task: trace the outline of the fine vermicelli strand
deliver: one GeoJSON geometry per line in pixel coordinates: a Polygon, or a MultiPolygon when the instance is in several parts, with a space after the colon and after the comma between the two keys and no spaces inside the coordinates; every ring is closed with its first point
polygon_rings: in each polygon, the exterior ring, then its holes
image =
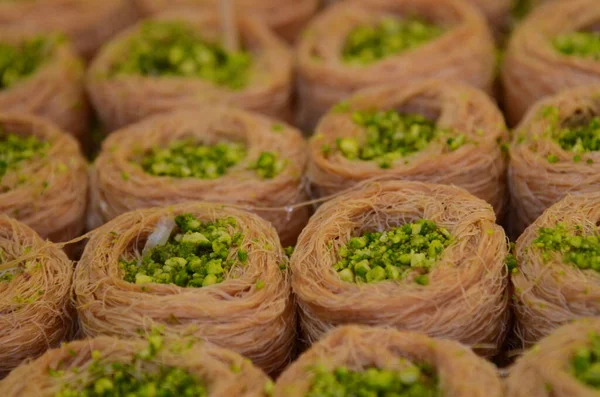
{"type": "Polygon", "coordinates": [[[55,347],[71,332],[72,320],[70,305],[70,290],[73,265],[62,250],[42,239],[31,229],[15,220],[2,215],[0,219],[0,314],[0,377],[5,375],[24,360],[38,356],[51,347],[55,347]]]}
{"type": "Polygon", "coordinates": [[[483,92],[463,84],[430,80],[410,84],[392,84],[362,90],[343,102],[344,108],[339,106],[331,111],[320,121],[310,142],[310,160],[307,175],[317,196],[329,195],[341,191],[367,179],[403,179],[460,186],[476,196],[492,204],[497,214],[502,214],[505,208],[505,197],[506,183],[505,179],[506,159],[503,148],[509,138],[501,112],[483,92]],[[356,113],[371,110],[385,111],[395,110],[402,114],[416,113],[430,119],[442,133],[420,149],[395,158],[388,164],[380,164],[372,160],[349,159],[344,154],[338,139],[353,139],[360,145],[367,139],[368,130],[355,122],[356,113]],[[450,146],[447,142],[456,142],[456,146],[450,146]]]}
{"type": "Polygon", "coordinates": [[[383,182],[368,182],[322,205],[312,217],[301,235],[291,260],[292,274],[292,286],[297,298],[304,337],[310,342],[317,340],[330,328],[349,322],[371,325],[390,326],[402,329],[424,332],[432,336],[458,340],[477,349],[481,354],[492,355],[497,352],[506,332],[508,315],[507,272],[504,262],[509,250],[503,230],[496,224],[492,207],[457,187],[398,181],[383,182]],[[452,243],[445,248],[423,284],[410,277],[372,283],[354,283],[343,281],[333,267],[340,258],[340,250],[351,238],[365,232],[382,231],[419,220],[426,219],[446,229],[452,236],[452,243]]]}
{"type": "Polygon", "coordinates": [[[71,0],[32,1],[10,1],[0,3],[0,40],[30,37],[45,33],[56,32],[65,33],[72,42],[77,52],[89,60],[99,48],[116,33],[133,23],[137,18],[137,12],[130,1],[122,0],[91,0],[87,1],[71,0]]]}
{"type": "Polygon", "coordinates": [[[549,336],[543,339],[534,347],[524,354],[510,370],[510,374],[507,380],[506,397],[592,397],[598,395],[598,387],[594,388],[578,379],[575,375],[579,369],[576,363],[579,354],[587,352],[587,356],[593,348],[592,339],[600,339],[600,320],[596,318],[584,318],[563,326],[556,330],[549,336]]]}
{"type": "Polygon", "coordinates": [[[406,1],[384,0],[348,0],[331,6],[313,20],[307,27],[296,49],[299,74],[299,124],[308,130],[312,129],[323,114],[339,101],[361,88],[391,82],[401,83],[428,78],[442,78],[446,80],[458,80],[491,92],[494,75],[495,57],[493,39],[484,19],[476,8],[462,1],[448,0],[418,0],[406,1]],[[415,18],[441,30],[440,34],[407,51],[390,53],[382,59],[366,64],[349,63],[343,57],[349,35],[357,28],[373,25],[396,17],[401,21],[415,18]]]}
{"type": "Polygon", "coordinates": [[[510,159],[508,177],[516,232],[520,233],[548,208],[566,195],[597,191],[600,181],[600,151],[591,144],[585,147],[573,145],[563,138],[564,132],[587,123],[594,123],[600,116],[600,83],[587,87],[575,88],[545,99],[534,106],[516,129],[510,151],[510,159]]]}
{"type": "MultiPolygon", "coordinates": [[[[77,393],[78,388],[83,387],[102,389],[106,382],[121,382],[129,376],[137,376],[146,379],[154,374],[173,370],[178,371],[169,379],[171,387],[184,376],[188,383],[194,381],[201,385],[204,394],[192,394],[213,397],[237,396],[242,397],[267,397],[267,390],[271,382],[265,374],[242,356],[233,352],[201,341],[188,338],[176,340],[165,339],[152,335],[146,340],[122,340],[104,336],[65,344],[59,348],[51,350],[37,359],[22,365],[16,369],[5,379],[0,382],[0,391],[4,397],[14,397],[26,395],[44,397],[54,397],[63,393],[77,393]],[[135,374],[121,373],[121,379],[111,379],[115,371],[109,371],[104,381],[98,377],[99,368],[116,364],[131,369],[135,374]],[[150,352],[149,357],[142,357],[142,352],[150,352]]],[[[117,383],[112,383],[112,387],[118,387],[117,383]]],[[[159,384],[155,387],[163,387],[167,385],[159,384]]]]}
{"type": "Polygon", "coordinates": [[[502,384],[493,365],[478,357],[469,349],[456,342],[447,340],[436,340],[419,333],[398,331],[390,328],[384,328],[360,326],[343,326],[332,330],[310,348],[279,377],[275,385],[274,397],[303,397],[309,391],[314,381],[316,368],[332,371],[342,367],[347,371],[363,371],[370,368],[383,369],[400,372],[408,366],[421,363],[429,365],[436,374],[439,382],[439,391],[446,397],[499,397],[503,395],[502,384]]]}
{"type": "Polygon", "coordinates": [[[181,111],[157,116],[115,132],[104,142],[103,149],[96,161],[92,171],[92,211],[95,218],[91,221],[97,226],[125,212],[136,209],[161,206],[188,201],[206,201],[232,204],[257,213],[272,223],[277,230],[284,245],[293,244],[308,219],[310,212],[310,206],[294,207],[308,199],[303,180],[303,176],[307,160],[305,143],[300,132],[284,123],[256,114],[227,107],[211,106],[192,111],[181,111]],[[139,158],[157,147],[165,149],[177,142],[186,142],[190,144],[215,145],[229,142],[243,145],[244,155],[222,175],[208,179],[196,177],[175,177],[151,174],[139,164],[139,158]],[[257,159],[270,154],[283,166],[276,175],[258,175],[255,166],[257,159]]]}
{"type": "Polygon", "coordinates": [[[295,340],[295,312],[290,291],[286,257],[280,244],[276,231],[267,222],[255,215],[219,204],[189,203],[159,209],[139,210],[121,215],[97,230],[92,236],[77,267],[73,283],[82,334],[90,336],[106,334],[126,338],[135,337],[139,329],[149,329],[158,325],[163,326],[166,336],[193,335],[236,351],[249,358],[268,373],[274,373],[282,369],[290,360],[295,340]],[[223,282],[199,288],[186,288],[173,284],[146,283],[141,285],[125,281],[121,262],[122,256],[133,251],[141,253],[146,240],[155,229],[160,220],[184,213],[191,213],[203,222],[232,217],[237,223],[243,237],[240,245],[247,254],[245,263],[230,270],[223,282]]]}
{"type": "Polygon", "coordinates": [[[190,10],[160,14],[123,32],[106,45],[92,63],[87,76],[87,85],[91,99],[104,125],[110,132],[151,115],[178,109],[195,109],[202,105],[211,105],[216,103],[233,105],[281,119],[289,119],[291,114],[290,101],[292,77],[292,56],[285,43],[258,20],[239,14],[238,29],[243,49],[250,58],[246,81],[234,88],[197,77],[189,77],[177,75],[149,76],[134,73],[114,74],[115,65],[126,60],[129,54],[129,44],[136,38],[143,37],[144,32],[152,32],[157,23],[189,30],[188,37],[194,33],[208,42],[219,42],[221,35],[220,19],[217,13],[190,10]]]}
{"type": "Polygon", "coordinates": [[[595,0],[575,0],[571,1],[551,1],[535,9],[518,28],[510,42],[504,62],[503,71],[504,102],[506,106],[507,118],[511,125],[516,125],[531,106],[540,99],[566,89],[600,82],[600,63],[595,59],[572,55],[565,55],[554,48],[554,40],[562,34],[580,31],[594,30],[600,22],[600,11],[595,0]]]}
{"type": "MultiPolygon", "coordinates": [[[[248,12],[267,23],[276,33],[288,41],[293,42],[297,37],[305,25],[317,10],[319,5],[319,0],[297,0],[290,2],[283,2],[276,0],[236,0],[235,3],[241,12],[248,12]]],[[[207,0],[200,3],[195,0],[176,0],[172,1],[164,0],[135,0],[136,4],[144,15],[152,15],[177,8],[188,9],[207,9],[211,10],[217,7],[218,0],[207,0]]]]}
{"type": "Polygon", "coordinates": [[[571,263],[565,263],[561,253],[550,255],[538,246],[541,229],[546,228],[555,228],[563,226],[573,234],[578,229],[577,236],[597,235],[597,225],[600,220],[600,195],[596,193],[568,196],[545,211],[519,238],[516,245],[517,270],[514,271],[511,278],[515,293],[514,307],[517,317],[517,334],[525,346],[530,345],[550,333],[556,328],[576,318],[600,315],[600,272],[591,268],[583,269],[571,263]]]}
{"type": "Polygon", "coordinates": [[[37,156],[16,165],[14,169],[8,168],[2,178],[3,191],[0,195],[0,212],[15,218],[31,227],[43,238],[58,242],[70,240],[80,235],[85,228],[87,201],[87,167],[76,140],[47,121],[37,117],[13,113],[0,113],[0,127],[2,139],[10,139],[10,136],[24,138],[33,137],[46,149],[37,156]]]}

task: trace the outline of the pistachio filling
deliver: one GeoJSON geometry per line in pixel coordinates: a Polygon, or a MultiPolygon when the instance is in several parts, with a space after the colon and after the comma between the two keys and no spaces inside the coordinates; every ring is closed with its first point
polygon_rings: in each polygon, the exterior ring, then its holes
{"type": "Polygon", "coordinates": [[[193,27],[182,22],[147,21],[143,23],[139,32],[130,39],[125,52],[127,56],[113,65],[112,75],[124,74],[129,75],[183,77],[198,78],[212,82],[217,85],[236,90],[244,88],[249,82],[252,59],[250,53],[243,51],[228,51],[218,43],[208,41],[197,31],[193,27]]]}
{"type": "Polygon", "coordinates": [[[587,121],[567,126],[561,129],[555,134],[554,138],[564,150],[580,154],[600,150],[600,117],[596,116],[587,121]]]}
{"type": "Polygon", "coordinates": [[[339,367],[333,370],[329,370],[320,364],[312,369],[314,375],[310,389],[305,396],[310,397],[437,397],[441,396],[439,389],[437,377],[432,367],[426,364],[414,364],[405,359],[401,359],[402,369],[396,371],[376,368],[369,368],[362,371],[352,371],[345,367],[339,367]]]}
{"type": "MultiPolygon", "coordinates": [[[[595,116],[591,117],[575,115],[561,123],[559,109],[554,106],[543,107],[540,115],[542,119],[546,120],[549,124],[542,136],[550,138],[560,145],[563,150],[574,153],[572,160],[576,162],[582,161],[584,155],[588,153],[600,150],[600,116],[595,116]]],[[[546,158],[548,162],[555,163],[559,161],[559,156],[554,153],[550,153],[546,158]]],[[[590,164],[594,162],[592,158],[587,158],[585,163],[590,164]]]]}
{"type": "Polygon", "coordinates": [[[219,219],[213,222],[203,222],[191,214],[184,214],[175,217],[176,228],[171,234],[167,242],[151,249],[141,258],[141,262],[135,258],[129,260],[122,258],[120,263],[124,273],[124,280],[136,284],[156,283],[165,284],[173,284],[183,287],[204,287],[222,282],[227,276],[229,272],[236,264],[245,263],[248,258],[248,252],[240,248],[243,238],[243,234],[237,231],[237,221],[233,218],[227,218],[219,219]]]}
{"type": "Polygon", "coordinates": [[[215,145],[206,145],[198,144],[189,139],[173,141],[167,148],[155,147],[143,156],[140,163],[145,172],[157,176],[167,176],[179,178],[186,178],[190,177],[204,179],[216,179],[226,174],[229,169],[246,157],[246,149],[243,144],[223,142],[215,145]]]}
{"type": "MultiPolygon", "coordinates": [[[[226,174],[230,168],[236,165],[246,157],[247,153],[246,147],[240,143],[221,142],[214,145],[207,145],[199,144],[190,139],[172,141],[166,148],[155,147],[143,155],[138,162],[144,171],[151,175],[158,176],[165,176],[182,178],[216,179],[226,174]]],[[[248,169],[254,170],[261,179],[271,179],[280,174],[286,166],[286,161],[279,158],[279,154],[272,152],[261,152],[255,161],[249,165],[248,169]]]]}
{"type": "Polygon", "coordinates": [[[19,82],[34,74],[43,63],[48,59],[54,48],[55,41],[47,38],[37,37],[22,42],[18,44],[12,44],[0,42],[0,90],[12,87],[19,82]]]}
{"type": "Polygon", "coordinates": [[[419,220],[413,223],[408,223],[384,232],[370,232],[358,237],[351,238],[339,251],[340,260],[333,266],[342,281],[360,283],[371,283],[389,280],[400,280],[412,275],[415,282],[422,285],[428,284],[428,274],[444,250],[452,241],[452,237],[448,230],[429,220],[419,220]]]}
{"type": "Polygon", "coordinates": [[[592,32],[581,31],[577,32],[572,32],[561,34],[553,39],[552,43],[556,51],[568,56],[573,56],[583,58],[588,58],[596,61],[600,61],[600,32],[592,32]]]}
{"type": "Polygon", "coordinates": [[[583,235],[583,228],[575,225],[574,230],[570,230],[566,224],[562,223],[558,223],[554,228],[539,228],[538,237],[533,241],[533,245],[541,250],[544,261],[550,260],[553,253],[560,253],[565,264],[573,265],[583,270],[590,269],[600,272],[600,234],[596,233],[587,235],[583,235]]]}
{"type": "Polygon", "coordinates": [[[600,334],[594,332],[590,337],[590,342],[588,346],[578,349],[572,359],[571,366],[571,372],[579,381],[593,388],[600,390],[600,334]]]}
{"type": "Polygon", "coordinates": [[[23,163],[38,157],[43,157],[49,147],[49,143],[41,140],[34,136],[23,136],[5,132],[0,126],[0,183],[7,172],[18,170],[23,163]]]}
{"type": "MultiPolygon", "coordinates": [[[[449,131],[438,128],[434,122],[418,114],[404,114],[394,110],[387,111],[357,111],[352,113],[352,119],[355,124],[363,128],[365,132],[364,142],[361,144],[357,138],[341,138],[336,141],[337,148],[345,158],[352,160],[374,161],[382,168],[390,168],[395,161],[424,149],[434,140],[450,133],[449,131]]],[[[461,135],[451,136],[446,139],[446,145],[450,151],[456,150],[466,142],[465,136],[461,135]]]]}
{"type": "Polygon", "coordinates": [[[400,19],[396,18],[384,18],[379,23],[372,25],[359,26],[353,29],[347,36],[342,52],[343,60],[348,63],[363,65],[367,65],[388,57],[413,49],[433,40],[443,34],[445,29],[430,22],[415,18],[400,19]]]}
{"type": "MultiPolygon", "coordinates": [[[[81,386],[69,384],[54,397],[109,397],[113,396],[136,397],[183,396],[206,397],[209,393],[201,380],[183,369],[152,362],[163,345],[162,336],[152,334],[149,338],[149,346],[140,352],[129,362],[108,362],[102,358],[102,353],[98,351],[92,351],[92,362],[88,368],[89,380],[81,386]],[[154,368],[150,371],[144,368],[144,363],[151,363],[154,368]]],[[[50,375],[59,378],[64,375],[64,371],[59,369],[50,370],[50,375]]]]}

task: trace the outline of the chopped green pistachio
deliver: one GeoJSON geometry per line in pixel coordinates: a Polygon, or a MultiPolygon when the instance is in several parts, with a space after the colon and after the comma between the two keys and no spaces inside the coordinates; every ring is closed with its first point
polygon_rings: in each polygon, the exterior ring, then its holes
{"type": "Polygon", "coordinates": [[[48,143],[40,140],[34,136],[21,136],[3,131],[0,126],[0,182],[8,171],[13,171],[18,169],[23,162],[39,157],[43,157],[49,146],[48,143]]]}
{"type": "Polygon", "coordinates": [[[578,349],[575,353],[571,361],[571,372],[579,381],[595,389],[600,390],[600,334],[595,332],[590,336],[588,346],[578,349]]]}
{"type": "Polygon", "coordinates": [[[547,161],[552,164],[555,163],[557,163],[559,159],[555,154],[551,154],[547,156],[547,161]]]}
{"type": "Polygon", "coordinates": [[[269,379],[265,382],[264,391],[267,396],[272,396],[274,392],[274,385],[273,381],[269,379]]]}
{"type": "Polygon", "coordinates": [[[250,169],[253,169],[261,178],[266,179],[271,179],[278,175],[284,169],[286,164],[285,160],[279,159],[277,153],[267,152],[262,152],[259,156],[255,163],[250,166],[250,169]]]}
{"type": "Polygon", "coordinates": [[[153,278],[144,274],[139,273],[135,275],[135,283],[139,285],[144,284],[151,283],[153,282],[153,278]]]}
{"type": "Polygon", "coordinates": [[[140,31],[131,38],[127,44],[124,58],[113,65],[112,74],[117,75],[123,74],[127,75],[160,76],[197,78],[210,81],[219,86],[227,87],[231,89],[241,89],[249,83],[252,59],[250,53],[243,51],[228,51],[218,43],[209,42],[196,30],[192,26],[182,22],[147,21],[142,24],[140,31]]]}
{"type": "MultiPolygon", "coordinates": [[[[153,335],[148,338],[148,347],[126,362],[104,360],[99,350],[92,353],[93,362],[88,367],[89,372],[85,383],[80,384],[72,383],[66,384],[64,388],[53,396],[57,397],[103,397],[114,396],[135,397],[183,396],[208,397],[208,392],[202,381],[196,376],[183,369],[162,364],[154,361],[158,352],[162,349],[162,337],[158,335],[153,335]]],[[[49,375],[58,378],[64,376],[65,371],[49,368],[49,375]]]]}
{"type": "Polygon", "coordinates": [[[245,263],[246,263],[248,259],[248,255],[247,251],[243,250],[244,249],[239,249],[238,252],[238,258],[240,262],[245,263]]]}
{"type": "Polygon", "coordinates": [[[36,73],[38,69],[50,56],[55,48],[56,40],[40,37],[27,40],[15,45],[2,42],[0,44],[0,90],[8,88],[36,73]]]}
{"type": "Polygon", "coordinates": [[[514,273],[518,272],[518,263],[515,256],[511,254],[508,254],[505,259],[505,264],[509,273],[514,273]]]}
{"type": "Polygon", "coordinates": [[[445,29],[425,20],[409,18],[405,19],[385,18],[375,25],[358,26],[351,31],[347,37],[342,52],[343,60],[348,63],[363,65],[367,65],[390,56],[396,55],[423,45],[435,39],[444,33],[445,29]]]}
{"type": "Polygon", "coordinates": [[[561,34],[553,39],[552,43],[556,51],[568,56],[574,56],[582,58],[588,58],[596,61],[600,61],[600,32],[586,31],[581,31],[577,32],[572,32],[561,34]]]}
{"type": "Polygon", "coordinates": [[[144,171],[154,176],[167,176],[181,178],[215,179],[226,174],[228,170],[246,157],[246,150],[243,144],[224,142],[209,146],[196,143],[188,139],[172,141],[167,148],[156,147],[147,152],[139,162],[144,171]]]}
{"type": "Polygon", "coordinates": [[[287,257],[291,257],[295,249],[295,247],[293,246],[289,246],[285,248],[284,247],[284,251],[287,257]]]}
{"type": "Polygon", "coordinates": [[[308,397],[440,397],[441,393],[439,389],[438,379],[433,369],[428,365],[414,364],[402,358],[402,369],[398,370],[382,369],[371,367],[361,371],[353,371],[345,367],[338,367],[332,370],[320,365],[310,368],[314,375],[309,391],[304,395],[308,397]]]}
{"type": "Polygon", "coordinates": [[[13,280],[15,275],[13,272],[5,272],[0,275],[0,282],[9,282],[13,280]]]}
{"type": "Polygon", "coordinates": [[[596,233],[587,235],[583,235],[583,231],[580,226],[576,226],[570,230],[565,223],[559,223],[553,228],[540,228],[538,232],[538,237],[533,241],[533,245],[542,251],[542,254],[545,260],[550,260],[552,253],[560,253],[564,263],[573,265],[583,270],[590,269],[600,272],[600,234],[596,233]]]}
{"type": "Polygon", "coordinates": [[[349,268],[345,268],[347,269],[342,269],[342,270],[338,272],[338,277],[339,275],[340,279],[346,282],[354,282],[354,275],[353,271],[349,268]]]}
{"type": "MultiPolygon", "coordinates": [[[[387,111],[358,111],[351,114],[353,122],[363,128],[365,137],[362,146],[358,138],[339,138],[336,142],[337,149],[345,157],[351,160],[376,161],[381,168],[390,168],[394,161],[424,149],[436,138],[447,134],[450,132],[438,128],[434,122],[418,114],[402,114],[395,110],[387,111]]],[[[447,144],[450,151],[456,150],[465,143],[466,137],[461,134],[447,139],[447,144]]]]}
{"type": "Polygon", "coordinates": [[[461,134],[455,137],[451,137],[447,139],[447,144],[450,150],[453,151],[457,150],[459,148],[464,144],[466,140],[466,136],[463,134],[461,134]]]}
{"type": "Polygon", "coordinates": [[[132,283],[141,284],[151,283],[174,284],[183,287],[204,287],[222,282],[233,266],[247,262],[248,252],[239,248],[243,238],[242,234],[235,231],[237,227],[237,221],[233,218],[227,218],[219,219],[213,222],[201,222],[193,214],[185,214],[175,217],[176,227],[166,244],[156,246],[143,256],[140,263],[134,258],[129,260],[121,258],[121,266],[124,272],[124,280],[132,283]]]}
{"type": "Polygon", "coordinates": [[[342,138],[337,141],[338,148],[346,158],[350,159],[354,159],[358,158],[360,150],[359,144],[355,139],[351,138],[342,138]]]}
{"type": "Polygon", "coordinates": [[[427,285],[428,281],[427,275],[443,251],[452,241],[450,233],[445,229],[437,226],[434,222],[427,220],[420,220],[416,222],[403,225],[384,232],[370,232],[360,236],[351,238],[346,245],[340,248],[339,252],[340,260],[333,266],[340,278],[347,282],[364,282],[371,283],[389,280],[400,280],[413,273],[415,282],[422,285],[427,285]]]}

